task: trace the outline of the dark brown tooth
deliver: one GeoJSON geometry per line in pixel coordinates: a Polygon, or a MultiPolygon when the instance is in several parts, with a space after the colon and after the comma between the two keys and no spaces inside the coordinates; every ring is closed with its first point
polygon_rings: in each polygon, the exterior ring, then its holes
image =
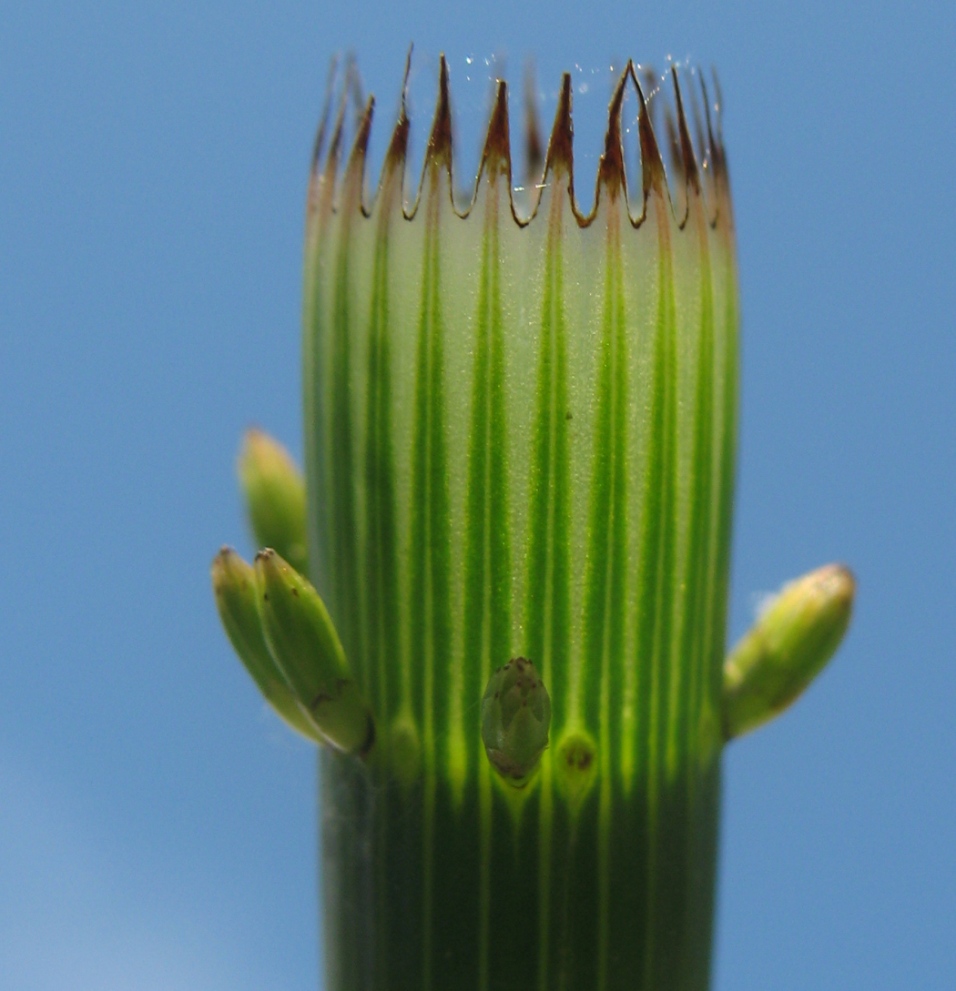
{"type": "Polygon", "coordinates": [[[710,209],[710,222],[713,227],[721,220],[721,196],[722,182],[719,155],[716,145],[711,119],[710,99],[705,79],[702,72],[698,72],[701,100],[704,109],[698,115],[698,123],[704,134],[699,140],[700,146],[705,148],[705,172],[708,192],[711,198],[710,209]]]}
{"type": "Polygon", "coordinates": [[[663,196],[666,182],[664,165],[643,90],[635,72],[632,72],[640,104],[638,123],[641,162],[643,194],[645,203],[653,191],[663,196]]]}
{"type": "MultiPolygon", "coordinates": [[[[556,111],[546,150],[542,152],[533,67],[529,64],[525,73],[523,126],[525,185],[559,181],[579,226],[587,226],[596,216],[601,195],[613,200],[628,188],[623,129],[624,96],[632,79],[639,98],[638,128],[644,208],[652,192],[667,195],[675,212],[684,215],[679,225],[685,224],[694,194],[705,197],[710,226],[718,226],[725,209],[729,218],[729,191],[721,128],[720,88],[714,73],[713,90],[702,76],[687,90],[676,66],[670,68],[673,95],[660,93],[661,81],[650,67],[638,67],[630,60],[615,83],[609,106],[603,151],[598,163],[594,207],[588,215],[580,214],[574,196],[572,75],[563,73],[556,111]],[[665,170],[661,142],[669,155],[665,170]],[[712,102],[708,91],[718,94],[712,102]]],[[[368,155],[375,104],[374,97],[364,98],[354,60],[350,56],[344,64],[334,61],[330,65],[323,107],[313,146],[306,218],[333,208],[335,196],[344,193],[338,179],[347,149],[344,178],[350,199],[364,196],[368,155]]],[[[440,55],[437,99],[426,147],[422,185],[433,184],[443,169],[452,190],[453,138],[448,61],[440,55]]],[[[510,191],[513,167],[511,152],[507,82],[497,79],[476,182],[506,174],[510,191]]],[[[410,134],[408,102],[411,50],[406,59],[399,114],[392,130],[376,192],[393,202],[397,188],[402,202],[410,134]]],[[[470,208],[454,196],[451,205],[463,217],[470,208]]],[[[530,219],[517,213],[512,199],[511,208],[515,221],[522,226],[530,219]]],[[[537,197],[529,202],[532,215],[537,209],[537,197]]],[[[632,224],[640,224],[630,205],[632,224]]],[[[360,202],[361,212],[372,213],[360,202]]]]}
{"type": "Polygon", "coordinates": [[[636,69],[634,77],[647,97],[650,121],[658,131],[662,126],[660,108],[662,104],[660,100],[655,101],[654,97],[660,92],[660,81],[657,73],[653,66],[647,65],[641,69],[640,75],[643,83],[638,80],[636,69]]]}
{"type": "Polygon", "coordinates": [[[449,95],[447,62],[443,53],[440,57],[439,86],[438,100],[426,151],[426,164],[432,167],[444,167],[450,174],[452,158],[452,128],[449,95]]]}
{"type": "Polygon", "coordinates": [[[683,178],[683,160],[680,149],[680,142],[678,128],[675,115],[670,105],[664,105],[663,117],[667,138],[667,144],[669,156],[669,164],[674,172],[683,178]]]}
{"type": "Polygon", "coordinates": [[[494,105],[488,127],[481,162],[480,172],[487,173],[488,178],[500,173],[511,174],[511,162],[507,86],[505,80],[498,80],[496,84],[496,92],[494,105]]]}
{"type": "Polygon", "coordinates": [[[398,118],[394,127],[385,158],[383,174],[387,176],[399,167],[404,168],[406,160],[410,127],[410,123],[407,112],[407,93],[411,62],[412,49],[410,46],[406,59],[398,118]]]}
{"type": "Polygon", "coordinates": [[[715,100],[714,104],[716,123],[715,141],[713,143],[713,147],[715,167],[715,175],[719,180],[722,188],[726,189],[728,177],[722,131],[723,102],[719,79],[716,69],[712,68],[712,76],[715,94],[715,100]]]}
{"type": "Polygon", "coordinates": [[[621,128],[621,116],[625,85],[628,78],[632,71],[632,66],[629,61],[615,88],[609,105],[607,129],[605,139],[605,147],[599,163],[597,197],[600,196],[601,187],[606,188],[611,199],[615,198],[626,185],[621,128]]]}
{"type": "Polygon", "coordinates": [[[366,158],[370,135],[375,103],[374,96],[370,96],[367,102],[362,115],[358,123],[356,134],[346,169],[347,175],[357,171],[360,177],[364,172],[366,158]]]}
{"type": "Polygon", "coordinates": [[[571,109],[571,77],[569,72],[562,75],[562,84],[553,126],[548,145],[544,175],[551,173],[563,174],[573,178],[573,129],[571,109]]]}
{"type": "Polygon", "coordinates": [[[701,189],[699,171],[696,157],[690,135],[682,98],[677,69],[672,66],[672,77],[675,91],[676,103],[678,138],[682,170],[689,187],[699,194],[701,189]]]}
{"type": "Polygon", "coordinates": [[[384,170],[388,174],[398,168],[404,167],[406,159],[410,125],[403,106],[398,119],[394,127],[385,159],[384,170]]]}
{"type": "Polygon", "coordinates": [[[331,113],[334,85],[338,69],[338,57],[334,55],[330,62],[325,89],[325,95],[323,101],[323,108],[314,142],[310,167],[311,174],[317,174],[324,149],[331,113]]]}
{"type": "Polygon", "coordinates": [[[337,173],[344,131],[345,114],[348,101],[348,88],[346,84],[339,96],[339,103],[336,115],[335,123],[330,144],[323,171],[327,178],[334,179],[337,173]]]}
{"type": "Polygon", "coordinates": [[[694,146],[697,152],[697,162],[702,181],[709,166],[710,154],[710,146],[704,124],[704,114],[701,107],[701,97],[702,91],[699,86],[692,85],[695,79],[699,84],[703,82],[698,72],[692,72],[692,83],[687,90],[687,94],[690,117],[688,124],[693,127],[693,134],[694,146]]]}

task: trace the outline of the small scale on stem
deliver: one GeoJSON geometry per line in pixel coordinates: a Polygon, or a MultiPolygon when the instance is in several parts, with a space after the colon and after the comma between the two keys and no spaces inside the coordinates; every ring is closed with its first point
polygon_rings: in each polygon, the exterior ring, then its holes
{"type": "Polygon", "coordinates": [[[551,705],[548,693],[532,662],[519,656],[498,668],[489,680],[481,703],[481,734],[488,758],[500,775],[513,786],[522,787],[536,771],[542,754],[548,744],[551,713],[551,705]]]}

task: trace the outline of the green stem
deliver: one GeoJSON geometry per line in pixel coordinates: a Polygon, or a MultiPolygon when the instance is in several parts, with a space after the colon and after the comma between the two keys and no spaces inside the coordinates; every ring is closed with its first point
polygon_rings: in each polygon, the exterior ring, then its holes
{"type": "Polygon", "coordinates": [[[327,991],[705,991],[709,983],[722,743],[720,709],[736,411],[736,294],[729,202],[722,180],[701,191],[681,112],[688,215],[675,221],[646,109],[640,119],[644,177],[643,217],[629,214],[619,133],[621,87],[615,95],[594,216],[582,219],[573,204],[568,79],[549,148],[545,187],[533,221],[522,227],[511,218],[507,107],[501,87],[489,130],[475,205],[464,220],[451,207],[450,126],[444,77],[415,218],[402,217],[401,200],[406,120],[399,121],[374,206],[360,209],[368,115],[341,181],[334,155],[314,185],[306,265],[306,419],[310,563],[360,687],[374,708],[377,744],[367,762],[325,754],[322,759],[322,854],[327,991]],[[483,750],[478,714],[491,671],[517,655],[530,658],[551,694],[551,743],[528,787],[517,789],[494,772],[483,750]]]}

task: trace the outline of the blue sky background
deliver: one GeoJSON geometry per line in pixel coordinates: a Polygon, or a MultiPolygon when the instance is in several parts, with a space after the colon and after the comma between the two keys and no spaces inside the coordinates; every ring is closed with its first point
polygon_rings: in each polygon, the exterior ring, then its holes
{"type": "Polygon", "coordinates": [[[549,120],[561,69],[575,69],[578,164],[597,159],[610,60],[685,58],[719,66],[739,238],[745,349],[731,632],[745,629],[757,594],[830,559],[850,562],[860,579],[856,623],[837,661],[792,712],[727,752],[715,991],[952,988],[956,965],[956,727],[954,483],[956,479],[956,122],[956,5],[941,2],[661,3],[328,3],[36,2],[0,10],[0,885],[0,984],[9,991],[314,989],[318,975],[314,755],[272,719],[230,653],[213,611],[207,564],[224,540],[247,549],[232,467],[241,430],[256,421],[298,449],[300,257],[304,179],[329,56],[352,47],[379,102],[381,132],[395,109],[407,42],[418,45],[412,104],[422,139],[438,50],[448,52],[465,157],[474,156],[493,55],[516,76],[525,55],[535,54],[549,120]]]}

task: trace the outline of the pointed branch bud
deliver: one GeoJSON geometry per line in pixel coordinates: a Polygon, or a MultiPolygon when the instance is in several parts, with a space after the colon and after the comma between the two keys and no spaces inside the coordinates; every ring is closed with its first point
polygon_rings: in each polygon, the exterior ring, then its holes
{"type": "Polygon", "coordinates": [[[245,435],[237,464],[238,473],[255,542],[260,547],[274,547],[300,573],[307,574],[306,489],[302,474],[285,448],[261,430],[251,428],[245,435]]]}
{"type": "Polygon", "coordinates": [[[253,569],[231,548],[223,547],[213,561],[211,571],[213,588],[222,625],[237,655],[269,704],[293,729],[315,742],[321,742],[321,736],[301,708],[272,657],[264,638],[257,603],[255,576],[253,569]]]}
{"type": "Polygon", "coordinates": [[[498,668],[490,678],[481,703],[481,734],[488,758],[499,774],[511,783],[521,787],[537,768],[541,755],[548,744],[551,713],[551,705],[548,693],[532,662],[519,657],[498,668]]]}
{"type": "Polygon", "coordinates": [[[768,721],[794,701],[822,669],[838,647],[849,625],[855,590],[853,575],[845,566],[833,564],[816,570],[786,585],[761,613],[756,623],[731,652],[724,664],[723,697],[725,736],[732,739],[768,721]]]}
{"type": "Polygon", "coordinates": [[[270,652],[297,698],[328,742],[338,750],[364,756],[374,743],[374,724],[370,710],[353,679],[340,641],[322,600],[311,584],[272,549],[265,549],[256,556],[254,569],[262,627],[270,652]]]}

